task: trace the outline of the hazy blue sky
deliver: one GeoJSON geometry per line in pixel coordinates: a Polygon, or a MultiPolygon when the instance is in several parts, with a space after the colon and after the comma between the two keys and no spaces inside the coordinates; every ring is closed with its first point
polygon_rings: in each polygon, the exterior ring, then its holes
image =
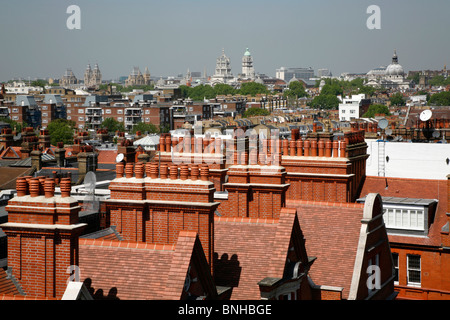
{"type": "Polygon", "coordinates": [[[337,76],[342,72],[366,72],[375,67],[389,64],[394,50],[398,49],[399,61],[405,70],[440,69],[446,64],[450,64],[450,1],[446,0],[308,0],[280,0],[276,1],[260,0],[148,0],[16,0],[2,2],[0,9],[0,82],[17,77],[25,78],[50,77],[60,78],[67,67],[71,67],[77,78],[81,79],[87,64],[98,63],[105,79],[110,79],[129,74],[134,66],[139,66],[142,72],[147,65],[153,76],[184,74],[188,68],[192,71],[202,71],[205,67],[209,76],[213,73],[216,59],[224,48],[231,60],[233,75],[241,72],[241,60],[246,48],[250,48],[257,72],[273,76],[278,67],[299,67],[328,68],[337,76]],[[78,5],[81,10],[81,30],[69,30],[65,24],[70,15],[65,12],[69,5],[78,5]],[[374,4],[381,8],[381,30],[370,30],[365,26],[370,14],[366,13],[367,7],[374,4]]]}

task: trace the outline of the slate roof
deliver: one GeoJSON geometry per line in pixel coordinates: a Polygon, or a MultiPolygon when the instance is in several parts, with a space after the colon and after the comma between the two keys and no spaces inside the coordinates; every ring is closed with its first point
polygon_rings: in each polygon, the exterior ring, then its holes
{"type": "Polygon", "coordinates": [[[309,273],[311,279],[317,285],[343,287],[342,298],[347,299],[349,293],[360,235],[361,223],[364,205],[360,204],[344,203],[336,203],[305,201],[292,201],[287,200],[286,207],[297,208],[299,222],[305,238],[305,244],[308,255],[318,257],[309,273]]]}
{"type": "Polygon", "coordinates": [[[389,241],[392,243],[402,243],[414,245],[441,246],[441,229],[447,223],[448,219],[446,215],[448,200],[447,180],[435,180],[417,179],[378,177],[367,176],[360,194],[363,197],[370,193],[378,193],[383,197],[395,197],[419,199],[437,199],[438,203],[434,220],[429,229],[428,237],[419,237],[396,235],[392,235],[388,234],[389,241]]]}
{"type": "Polygon", "coordinates": [[[159,300],[180,299],[186,275],[194,248],[195,238],[192,233],[181,231],[176,245],[164,245],[97,239],[80,239],[79,245],[80,249],[79,262],[81,277],[94,299],[146,300],[159,300]]]}
{"type": "Polygon", "coordinates": [[[231,300],[257,300],[261,299],[258,282],[268,277],[282,278],[294,222],[295,214],[281,214],[279,219],[234,218],[224,217],[215,217],[214,270],[214,278],[217,286],[232,287],[231,300]]]}

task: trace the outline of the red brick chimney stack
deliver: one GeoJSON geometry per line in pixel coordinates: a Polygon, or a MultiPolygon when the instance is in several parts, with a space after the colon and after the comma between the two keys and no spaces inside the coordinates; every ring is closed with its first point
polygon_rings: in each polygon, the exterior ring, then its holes
{"type": "MultiPolygon", "coordinates": [[[[39,178],[21,177],[16,181],[17,196],[10,200],[6,208],[8,215],[8,222],[0,225],[8,237],[8,267],[12,269],[12,274],[19,282],[25,294],[29,297],[42,297],[61,298],[66,288],[69,276],[66,272],[68,267],[78,265],[78,239],[86,224],[78,224],[78,214],[81,209],[77,200],[67,195],[65,187],[61,186],[61,196],[55,196],[55,181],[51,178],[39,178]],[[34,249],[29,251],[29,247],[34,249]]],[[[71,184],[71,180],[63,180],[66,187],[71,184]]]]}

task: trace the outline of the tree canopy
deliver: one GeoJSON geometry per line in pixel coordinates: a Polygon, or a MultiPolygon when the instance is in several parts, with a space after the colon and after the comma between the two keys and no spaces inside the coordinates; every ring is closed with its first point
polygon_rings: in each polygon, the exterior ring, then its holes
{"type": "Polygon", "coordinates": [[[387,106],[379,104],[374,104],[369,106],[368,111],[364,114],[363,115],[364,118],[371,118],[375,117],[376,114],[384,114],[387,116],[391,115],[390,114],[389,109],[387,106]]]}
{"type": "Polygon", "coordinates": [[[239,94],[244,95],[249,95],[254,96],[258,94],[269,94],[270,92],[266,87],[265,85],[260,83],[254,82],[247,82],[242,84],[240,89],[238,91],[239,94]]]}
{"type": "Polygon", "coordinates": [[[428,102],[429,105],[440,106],[450,106],[450,92],[446,91],[448,92],[443,92],[432,94],[428,102]]]}
{"type": "Polygon", "coordinates": [[[328,94],[326,95],[321,95],[314,97],[312,101],[310,102],[310,106],[315,109],[325,109],[330,110],[339,108],[338,107],[340,102],[336,95],[328,94]]]}
{"type": "Polygon", "coordinates": [[[294,81],[289,84],[288,89],[284,91],[284,96],[287,97],[294,97],[298,98],[307,96],[307,94],[304,87],[302,83],[298,81],[294,81]]]}
{"type": "Polygon", "coordinates": [[[243,117],[245,118],[253,116],[266,116],[270,114],[270,110],[269,112],[268,110],[256,107],[250,107],[244,112],[243,117]]]}
{"type": "Polygon", "coordinates": [[[112,118],[107,118],[102,121],[102,127],[108,130],[108,132],[113,133],[117,131],[121,131],[121,132],[125,131],[125,129],[124,124],[117,121],[116,119],[112,118]]]}
{"type": "Polygon", "coordinates": [[[389,99],[392,105],[401,106],[405,105],[406,103],[406,101],[402,94],[399,92],[398,92],[394,94],[389,99]]]}
{"type": "Polygon", "coordinates": [[[52,145],[56,145],[58,142],[62,142],[65,144],[73,144],[73,134],[75,126],[76,125],[74,121],[63,119],[57,119],[50,122],[47,128],[48,129],[52,145]]]}
{"type": "Polygon", "coordinates": [[[14,130],[15,127],[17,132],[21,132],[23,128],[28,126],[29,125],[25,122],[20,123],[10,119],[11,118],[0,117],[0,122],[8,123],[10,126],[10,128],[14,130]]]}
{"type": "Polygon", "coordinates": [[[140,122],[134,126],[133,127],[132,132],[133,134],[139,131],[142,133],[147,133],[145,132],[152,133],[159,133],[159,128],[155,125],[151,123],[148,123],[140,122]]]}
{"type": "Polygon", "coordinates": [[[429,84],[433,86],[445,86],[450,85],[450,78],[444,79],[446,78],[442,75],[438,75],[429,80],[429,84]]]}

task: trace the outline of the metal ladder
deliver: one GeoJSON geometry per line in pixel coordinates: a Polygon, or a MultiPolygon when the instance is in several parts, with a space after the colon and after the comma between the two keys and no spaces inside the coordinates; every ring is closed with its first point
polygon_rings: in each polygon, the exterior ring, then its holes
{"type": "Polygon", "coordinates": [[[385,141],[379,141],[378,144],[378,176],[380,176],[384,177],[385,175],[385,141]]]}

